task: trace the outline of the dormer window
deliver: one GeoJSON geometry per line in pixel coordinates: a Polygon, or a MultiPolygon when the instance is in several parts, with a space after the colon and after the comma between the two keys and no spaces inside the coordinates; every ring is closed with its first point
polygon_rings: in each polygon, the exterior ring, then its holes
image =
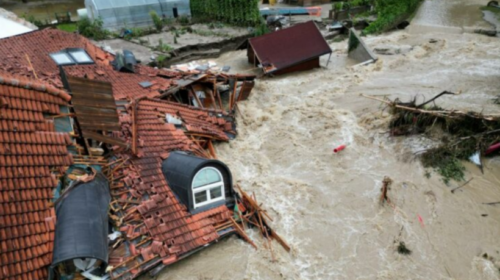
{"type": "Polygon", "coordinates": [[[194,214],[224,205],[231,209],[235,203],[235,194],[232,183],[232,176],[228,167],[223,163],[217,160],[201,158],[185,153],[187,152],[174,151],[169,154],[168,158],[163,161],[162,166],[162,170],[166,180],[179,201],[185,205],[188,211],[194,214]]]}
{"type": "Polygon", "coordinates": [[[61,65],[62,66],[66,65],[89,64],[93,64],[94,62],[84,49],[74,48],[70,48],[59,52],[53,53],[50,54],[51,58],[55,61],[57,65],[61,65]]]}
{"type": "Polygon", "coordinates": [[[215,202],[220,201],[225,199],[224,194],[224,182],[220,171],[215,168],[211,167],[205,167],[196,173],[192,183],[193,193],[194,207],[195,209],[215,202]]]}

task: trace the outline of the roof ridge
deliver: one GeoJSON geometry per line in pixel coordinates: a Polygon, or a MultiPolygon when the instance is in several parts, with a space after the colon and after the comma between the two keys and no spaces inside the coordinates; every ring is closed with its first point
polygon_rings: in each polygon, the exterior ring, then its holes
{"type": "Polygon", "coordinates": [[[7,76],[0,74],[0,84],[3,84],[23,88],[36,90],[41,92],[45,92],[58,97],[66,101],[71,101],[71,96],[65,91],[41,82],[29,80],[30,79],[24,79],[20,77],[16,78],[7,76]]]}

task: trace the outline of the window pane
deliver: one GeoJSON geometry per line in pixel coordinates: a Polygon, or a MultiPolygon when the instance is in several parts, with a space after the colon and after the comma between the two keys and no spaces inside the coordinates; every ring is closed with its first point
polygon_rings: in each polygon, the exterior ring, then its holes
{"type": "Polygon", "coordinates": [[[221,197],[222,197],[222,188],[220,187],[216,187],[211,189],[210,190],[210,195],[211,199],[215,199],[221,197]]]}
{"type": "Polygon", "coordinates": [[[207,195],[207,191],[200,191],[202,192],[195,193],[195,203],[197,204],[205,202],[208,200],[207,195]]]}
{"type": "Polygon", "coordinates": [[[215,169],[211,168],[204,168],[197,173],[193,181],[193,188],[195,188],[222,181],[222,180],[219,174],[215,169]]]}
{"type": "Polygon", "coordinates": [[[51,58],[59,65],[74,64],[74,61],[65,53],[52,53],[54,54],[50,54],[51,58]]]}
{"type": "Polygon", "coordinates": [[[87,53],[83,50],[80,50],[76,51],[71,51],[70,54],[73,58],[73,59],[79,63],[93,63],[93,61],[87,53]]]}

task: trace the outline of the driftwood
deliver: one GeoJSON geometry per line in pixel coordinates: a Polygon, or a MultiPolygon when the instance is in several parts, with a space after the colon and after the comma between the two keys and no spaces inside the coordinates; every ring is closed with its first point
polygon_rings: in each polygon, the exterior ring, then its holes
{"type": "Polygon", "coordinates": [[[386,176],[383,181],[383,185],[381,189],[380,203],[382,206],[385,202],[390,203],[390,199],[388,198],[388,194],[387,194],[391,184],[393,183],[392,179],[386,176]]]}
{"type": "Polygon", "coordinates": [[[467,185],[467,184],[473,180],[473,178],[470,179],[466,182],[460,186],[451,190],[451,193],[453,193],[457,190],[462,188],[467,185]]]}
{"type": "MultiPolygon", "coordinates": [[[[386,97],[382,98],[361,94],[362,97],[378,101],[386,105],[393,116],[389,125],[391,136],[400,136],[425,133],[437,128],[446,133],[429,134],[430,137],[437,135],[444,135],[438,140],[442,140],[442,144],[418,153],[424,166],[434,168],[442,176],[445,183],[452,179],[458,181],[464,180],[464,168],[462,160],[468,160],[477,153],[486,154],[487,149],[492,145],[500,142],[500,115],[484,114],[477,112],[467,112],[459,110],[446,110],[433,103],[439,98],[446,95],[456,95],[454,92],[444,91],[429,100],[420,104],[416,104],[416,99],[405,103],[398,99],[390,100],[386,97]]],[[[461,188],[467,184],[453,190],[461,188]]]]}
{"type": "Polygon", "coordinates": [[[483,115],[479,113],[473,112],[465,112],[458,110],[429,110],[421,109],[421,105],[422,106],[436,100],[439,97],[443,96],[444,94],[448,94],[447,92],[443,92],[429,101],[417,106],[413,107],[408,106],[409,103],[402,103],[397,101],[391,101],[363,94],[360,96],[381,102],[386,104],[391,107],[399,109],[422,114],[426,114],[438,117],[449,118],[455,118],[466,117],[486,120],[491,121],[495,120],[500,119],[500,115],[483,115]],[[402,106],[401,104],[406,104],[402,106]]]}

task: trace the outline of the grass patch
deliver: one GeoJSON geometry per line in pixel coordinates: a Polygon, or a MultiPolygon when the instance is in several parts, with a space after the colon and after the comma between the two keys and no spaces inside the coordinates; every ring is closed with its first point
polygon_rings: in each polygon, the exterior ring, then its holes
{"type": "Polygon", "coordinates": [[[384,32],[389,30],[395,27],[399,23],[405,19],[408,18],[414,14],[422,0],[376,0],[375,5],[377,16],[377,20],[370,24],[363,32],[363,34],[375,34],[384,32]]]}
{"type": "Polygon", "coordinates": [[[57,29],[68,32],[72,33],[77,31],[78,29],[78,27],[76,23],[65,23],[57,25],[57,29]]]}

